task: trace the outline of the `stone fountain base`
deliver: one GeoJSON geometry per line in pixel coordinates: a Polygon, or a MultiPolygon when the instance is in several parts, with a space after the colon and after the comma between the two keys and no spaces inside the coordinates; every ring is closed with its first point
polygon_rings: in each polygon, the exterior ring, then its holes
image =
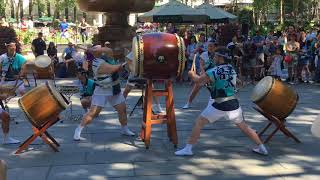
{"type": "Polygon", "coordinates": [[[111,47],[114,51],[114,57],[120,60],[124,60],[125,55],[125,49],[130,50],[131,50],[132,39],[135,34],[135,31],[133,27],[129,25],[127,20],[128,16],[128,13],[106,13],[107,17],[107,21],[105,26],[100,28],[99,29],[99,33],[95,35],[94,34],[93,43],[102,44],[103,44],[107,41],[111,42],[111,47]]]}

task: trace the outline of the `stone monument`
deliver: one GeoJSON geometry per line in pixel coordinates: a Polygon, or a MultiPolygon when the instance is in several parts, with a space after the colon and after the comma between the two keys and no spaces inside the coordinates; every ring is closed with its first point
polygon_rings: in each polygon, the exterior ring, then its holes
{"type": "Polygon", "coordinates": [[[128,23],[128,17],[130,13],[140,13],[149,11],[153,8],[155,4],[155,0],[77,0],[78,3],[81,10],[85,11],[98,12],[104,12],[107,18],[106,23],[104,27],[99,28],[99,34],[94,35],[93,42],[102,44],[107,41],[111,42],[111,47],[114,49],[115,57],[121,59],[124,57],[124,48],[130,49],[132,39],[135,33],[134,29],[128,23]]]}

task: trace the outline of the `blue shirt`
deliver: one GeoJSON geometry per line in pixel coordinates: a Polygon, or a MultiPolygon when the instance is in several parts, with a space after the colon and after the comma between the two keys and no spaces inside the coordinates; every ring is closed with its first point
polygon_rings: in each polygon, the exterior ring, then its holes
{"type": "Polygon", "coordinates": [[[95,88],[94,80],[90,79],[89,78],[86,85],[82,85],[82,87],[80,87],[80,92],[81,96],[85,96],[84,97],[88,96],[92,96],[95,88]]]}
{"type": "Polygon", "coordinates": [[[2,76],[6,76],[7,73],[9,69],[11,63],[12,65],[12,70],[17,73],[15,73],[16,75],[20,72],[23,65],[24,64],[25,64],[27,60],[20,54],[18,53],[17,52],[13,58],[9,58],[6,53],[0,56],[0,63],[2,66],[2,76]]]}
{"type": "Polygon", "coordinates": [[[212,83],[210,83],[211,95],[212,99],[227,97],[233,96],[235,94],[236,78],[236,73],[231,64],[222,64],[210,69],[206,71],[207,76],[209,77],[212,83]]]}
{"type": "Polygon", "coordinates": [[[68,47],[64,49],[64,53],[67,55],[68,54],[72,55],[76,52],[75,48],[71,47],[72,48],[68,47]]]}
{"type": "MultiPolygon", "coordinates": [[[[255,45],[259,43],[262,43],[265,39],[260,35],[258,36],[254,36],[252,40],[255,45]]],[[[258,53],[262,53],[263,51],[263,46],[257,46],[257,48],[256,52],[258,53]]]]}
{"type": "Polygon", "coordinates": [[[68,25],[69,26],[67,22],[61,22],[59,25],[61,31],[63,32],[68,29],[68,25]]]}

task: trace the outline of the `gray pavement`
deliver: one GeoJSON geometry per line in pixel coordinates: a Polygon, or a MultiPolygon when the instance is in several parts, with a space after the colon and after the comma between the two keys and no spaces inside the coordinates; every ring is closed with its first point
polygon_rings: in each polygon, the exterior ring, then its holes
{"type": "MultiPolygon", "coordinates": [[[[63,114],[65,118],[63,123],[59,123],[50,128],[49,132],[61,143],[60,152],[54,152],[39,139],[34,142],[27,151],[19,155],[13,155],[18,145],[0,145],[0,159],[6,160],[9,166],[8,175],[8,180],[93,180],[120,179],[128,180],[143,179],[177,179],[181,180],[210,179],[299,179],[316,180],[320,179],[320,140],[313,137],[310,132],[312,123],[320,112],[320,86],[300,84],[294,87],[299,92],[300,100],[296,109],[288,119],[288,127],[304,143],[298,144],[291,139],[286,138],[282,133],[278,133],[267,146],[271,154],[267,157],[256,155],[249,150],[254,144],[247,138],[232,124],[225,119],[206,126],[202,133],[200,141],[194,148],[195,155],[191,157],[174,157],[174,146],[166,139],[166,125],[156,125],[153,129],[150,149],[146,150],[144,145],[138,137],[126,137],[120,135],[117,115],[111,107],[106,107],[100,116],[82,132],[86,140],[77,143],[72,140],[74,130],[79,122],[69,118],[70,110],[66,110],[63,114]]],[[[181,109],[185,102],[190,89],[188,84],[175,84],[174,89],[176,114],[179,143],[179,148],[183,147],[189,135],[195,119],[206,105],[209,97],[207,90],[203,88],[193,103],[193,108],[186,110],[181,109]]],[[[249,97],[253,87],[249,85],[238,93],[246,120],[253,129],[260,130],[267,122],[263,117],[252,109],[252,104],[249,97]]],[[[22,113],[17,104],[17,97],[8,103],[12,114],[20,124],[12,123],[10,129],[12,136],[22,141],[32,134],[31,126],[22,113]]],[[[140,130],[140,123],[142,119],[142,111],[138,108],[129,119],[129,126],[138,134],[140,130]]],[[[134,90],[127,99],[128,111],[129,113],[142,93],[138,90],[134,90]]],[[[74,107],[74,114],[80,117],[83,113],[79,103],[78,94],[72,97],[74,107]]],[[[73,80],[67,81],[58,81],[58,84],[72,84],[73,80]]]]}

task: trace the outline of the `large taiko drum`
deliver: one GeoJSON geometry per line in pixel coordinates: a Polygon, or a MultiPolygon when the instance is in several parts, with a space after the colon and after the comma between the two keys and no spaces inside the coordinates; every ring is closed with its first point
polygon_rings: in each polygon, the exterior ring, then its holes
{"type": "Polygon", "coordinates": [[[34,73],[36,77],[36,78],[43,79],[52,79],[54,75],[54,72],[51,58],[49,56],[43,55],[37,56],[34,62],[35,66],[34,73]]]}
{"type": "Polygon", "coordinates": [[[53,85],[52,85],[47,82],[47,83],[39,86],[26,93],[26,94],[19,99],[19,105],[27,117],[28,119],[32,124],[33,125],[37,127],[41,127],[46,123],[53,117],[57,117],[59,113],[66,109],[69,103],[63,95],[62,95],[55,89],[53,85]]]}
{"type": "Polygon", "coordinates": [[[133,61],[129,65],[130,70],[134,77],[144,78],[151,79],[167,79],[177,77],[182,75],[184,69],[185,63],[185,47],[183,39],[177,35],[173,34],[165,33],[148,33],[133,38],[132,46],[133,56],[133,61]]]}
{"type": "Polygon", "coordinates": [[[264,78],[255,86],[251,98],[254,103],[264,111],[269,114],[274,116],[280,119],[283,119],[289,116],[295,108],[299,98],[298,94],[292,89],[280,81],[275,79],[270,76],[268,76],[264,78]]]}

